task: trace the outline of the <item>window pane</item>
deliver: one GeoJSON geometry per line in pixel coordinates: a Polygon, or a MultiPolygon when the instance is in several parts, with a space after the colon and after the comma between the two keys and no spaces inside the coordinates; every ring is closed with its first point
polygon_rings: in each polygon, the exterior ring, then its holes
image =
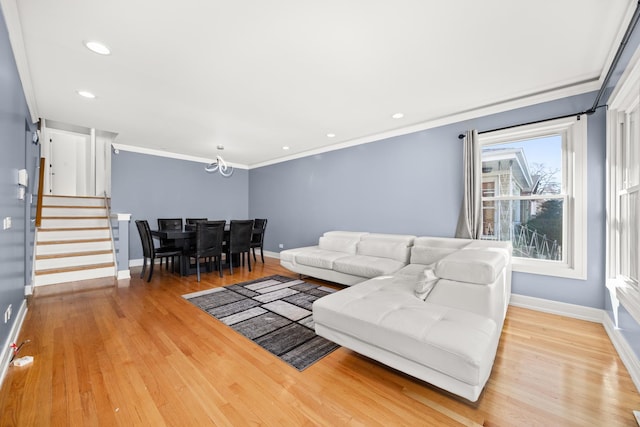
{"type": "MultiPolygon", "coordinates": [[[[482,151],[483,183],[483,198],[505,196],[513,196],[517,197],[550,194],[562,194],[562,135],[554,135],[546,137],[488,145],[484,146],[482,151]]],[[[519,257],[563,261],[562,247],[563,225],[563,199],[544,199],[542,200],[483,200],[483,239],[511,241],[513,245],[513,255],[519,257]]]]}
{"type": "Polygon", "coordinates": [[[627,194],[621,196],[621,216],[620,221],[621,229],[620,252],[621,274],[637,284],[638,282],[638,246],[640,242],[639,236],[638,223],[640,219],[638,211],[638,192],[627,194]]]}
{"type": "Polygon", "coordinates": [[[483,235],[483,239],[511,241],[513,246],[513,256],[558,261],[563,261],[562,245],[563,239],[563,213],[564,203],[562,199],[544,199],[539,200],[489,201],[483,203],[491,203],[491,209],[487,206],[483,206],[483,235]],[[491,233],[486,232],[491,229],[491,233]],[[486,214],[490,212],[491,216],[486,214]]]}
{"type": "Polygon", "coordinates": [[[496,196],[539,194],[561,194],[562,188],[562,135],[553,135],[552,136],[484,146],[482,150],[482,170],[484,178],[492,177],[496,182],[496,196]]]}
{"type": "Polygon", "coordinates": [[[622,157],[626,173],[626,179],[625,188],[635,185],[640,184],[640,150],[638,147],[640,144],[640,110],[636,107],[629,115],[629,133],[628,138],[623,138],[622,157]]]}

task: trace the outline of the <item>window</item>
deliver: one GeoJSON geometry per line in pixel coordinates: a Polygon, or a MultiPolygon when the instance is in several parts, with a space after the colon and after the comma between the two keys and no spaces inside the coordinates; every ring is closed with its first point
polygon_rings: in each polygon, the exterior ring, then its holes
{"type": "Polygon", "coordinates": [[[607,225],[608,235],[607,256],[608,260],[607,267],[608,286],[612,291],[612,295],[622,303],[630,314],[640,323],[640,287],[639,283],[640,257],[639,247],[640,243],[640,72],[640,65],[635,65],[626,79],[622,79],[613,96],[607,115],[608,138],[607,143],[608,193],[607,225]]]}
{"type": "Polygon", "coordinates": [[[479,135],[482,151],[482,239],[491,240],[511,241],[513,246],[513,267],[515,271],[582,279],[586,279],[586,126],[587,118],[583,115],[524,126],[479,135]]]}

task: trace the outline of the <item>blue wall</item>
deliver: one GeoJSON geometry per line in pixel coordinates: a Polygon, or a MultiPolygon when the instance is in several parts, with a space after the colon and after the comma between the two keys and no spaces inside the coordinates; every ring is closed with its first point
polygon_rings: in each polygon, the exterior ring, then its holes
{"type": "MultiPolygon", "coordinates": [[[[459,133],[468,129],[486,130],[583,111],[591,108],[595,95],[591,93],[518,109],[371,143],[280,163],[251,170],[249,184],[250,216],[269,218],[265,244],[265,250],[278,252],[280,243],[289,248],[316,244],[319,235],[324,231],[337,229],[439,236],[454,236],[462,195],[462,143],[458,138],[459,133]]],[[[513,293],[599,308],[604,308],[605,188],[605,111],[601,109],[588,118],[588,251],[589,267],[587,280],[571,280],[539,275],[515,273],[513,279],[513,293]]]]}
{"type": "Polygon", "coordinates": [[[195,162],[141,154],[120,150],[119,154],[112,154],[112,213],[132,213],[129,231],[129,259],[142,259],[142,247],[134,220],[147,219],[152,229],[157,227],[157,217],[206,217],[210,219],[248,219],[248,170],[235,169],[231,178],[224,178],[218,173],[212,174],[204,172],[204,164],[195,162]]]}
{"type": "Polygon", "coordinates": [[[30,233],[30,224],[26,202],[18,199],[17,175],[19,169],[28,168],[30,175],[30,181],[34,179],[32,165],[26,166],[26,158],[32,159],[36,146],[28,142],[31,134],[30,117],[9,40],[3,15],[0,12],[0,150],[2,154],[0,158],[0,218],[12,217],[12,228],[5,230],[0,229],[0,304],[0,318],[4,318],[5,311],[11,303],[13,311],[12,319],[6,324],[0,320],[0,339],[4,349],[25,296],[25,285],[29,284],[30,270],[27,266],[29,262],[25,256],[29,253],[27,238],[30,233]]]}

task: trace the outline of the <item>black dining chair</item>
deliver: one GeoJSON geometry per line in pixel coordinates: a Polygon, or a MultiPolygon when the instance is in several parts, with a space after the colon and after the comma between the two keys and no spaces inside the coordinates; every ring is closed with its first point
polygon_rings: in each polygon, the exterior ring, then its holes
{"type": "Polygon", "coordinates": [[[230,273],[233,274],[233,256],[238,254],[241,265],[244,265],[245,253],[249,271],[251,271],[251,265],[250,248],[253,225],[253,220],[230,220],[229,240],[227,250],[227,262],[229,263],[230,273]]]}
{"type": "MultiPolygon", "coordinates": [[[[183,223],[182,218],[158,218],[158,230],[162,231],[165,230],[183,230],[183,223]]],[[[174,250],[178,250],[181,248],[177,248],[172,241],[165,239],[160,239],[160,248],[167,251],[174,250]]],[[[175,260],[171,258],[173,268],[173,264],[175,260]]],[[[167,262],[166,268],[168,268],[168,257],[167,262]]],[[[160,265],[162,267],[162,259],[160,265]]]]}
{"type": "Polygon", "coordinates": [[[184,222],[188,225],[194,225],[200,222],[205,222],[209,220],[206,218],[186,218],[184,222]]]}
{"type": "Polygon", "coordinates": [[[254,262],[257,262],[256,258],[255,249],[260,247],[260,252],[262,261],[264,264],[264,256],[263,252],[264,236],[267,224],[267,219],[254,219],[253,234],[252,232],[251,246],[253,254],[254,262]]]}
{"type": "Polygon", "coordinates": [[[212,271],[211,264],[215,261],[220,277],[223,277],[222,266],[222,254],[224,231],[225,222],[205,222],[196,223],[195,251],[186,253],[187,256],[195,259],[197,276],[198,283],[200,281],[201,273],[200,271],[201,259],[205,260],[207,267],[207,271],[212,271]]]}
{"type": "MultiPolygon", "coordinates": [[[[181,250],[174,248],[155,248],[149,225],[146,220],[136,220],[135,222],[141,239],[143,251],[143,268],[140,277],[143,278],[146,272],[147,264],[148,259],[150,262],[150,269],[147,281],[148,282],[152,279],[154,264],[156,259],[171,258],[181,255],[181,250]]],[[[174,268],[172,263],[172,269],[174,268]]]]}

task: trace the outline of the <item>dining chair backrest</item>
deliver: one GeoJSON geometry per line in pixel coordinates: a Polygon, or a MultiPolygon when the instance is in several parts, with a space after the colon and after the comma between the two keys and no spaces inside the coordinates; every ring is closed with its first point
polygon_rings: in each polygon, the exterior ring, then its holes
{"type": "Polygon", "coordinates": [[[251,244],[257,246],[261,246],[263,242],[267,223],[267,219],[260,219],[256,218],[254,221],[252,239],[251,244]]]}
{"type": "Polygon", "coordinates": [[[196,224],[200,222],[205,222],[209,219],[205,218],[186,218],[186,224],[190,225],[192,224],[196,224]]]}
{"type": "Polygon", "coordinates": [[[222,224],[223,228],[226,226],[226,220],[212,220],[210,221],[206,221],[205,224],[222,224]]]}
{"type": "Polygon", "coordinates": [[[153,259],[155,254],[154,253],[154,249],[153,240],[148,222],[145,220],[136,220],[135,222],[139,233],[142,244],[143,252],[144,257],[153,259]]]}
{"type": "Polygon", "coordinates": [[[230,227],[229,250],[230,253],[236,253],[249,252],[253,227],[253,220],[230,220],[230,227]]]}
{"type": "Polygon", "coordinates": [[[200,222],[196,224],[196,253],[200,256],[216,256],[221,255],[222,251],[225,222],[200,222]]]}
{"type": "Polygon", "coordinates": [[[183,230],[183,223],[182,218],[158,218],[158,230],[183,230]]]}

